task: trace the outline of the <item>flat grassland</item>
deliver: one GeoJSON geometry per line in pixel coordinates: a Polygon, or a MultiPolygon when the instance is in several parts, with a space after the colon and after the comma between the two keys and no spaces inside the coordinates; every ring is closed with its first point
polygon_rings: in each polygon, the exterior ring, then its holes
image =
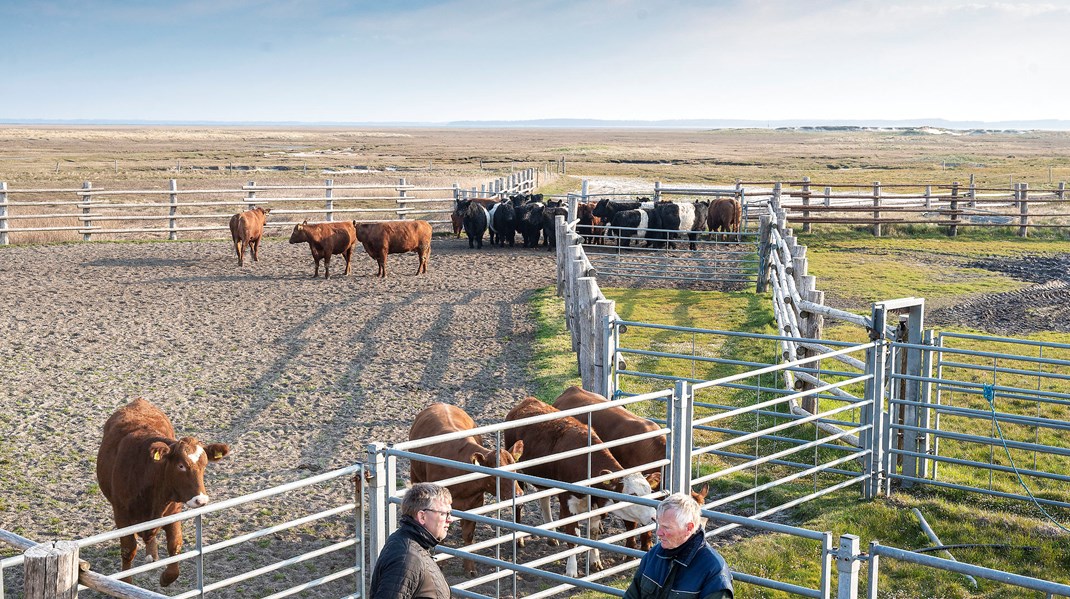
{"type": "Polygon", "coordinates": [[[555,167],[563,158],[570,176],[627,176],[667,182],[730,183],[738,179],[746,181],[795,180],[808,175],[816,184],[966,182],[972,173],[978,186],[1004,186],[1012,182],[1029,182],[1031,189],[1070,179],[1070,132],[927,132],[920,130],[833,130],[507,129],[399,128],[361,129],[305,127],[273,128],[85,126],[79,127],[0,125],[0,179],[13,187],[69,186],[89,179],[95,186],[153,182],[174,178],[186,181],[204,180],[220,184],[244,184],[254,172],[257,182],[321,180],[328,174],[340,184],[412,172],[409,176],[476,179],[524,166],[555,167]]]}

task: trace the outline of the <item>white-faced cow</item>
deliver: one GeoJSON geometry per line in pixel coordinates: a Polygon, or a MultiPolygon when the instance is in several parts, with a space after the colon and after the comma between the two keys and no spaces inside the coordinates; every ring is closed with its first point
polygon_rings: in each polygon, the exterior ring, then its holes
{"type": "MultiPolygon", "coordinates": [[[[524,443],[518,440],[507,450],[493,451],[484,447],[481,434],[457,440],[438,443],[414,449],[416,453],[489,467],[499,467],[514,464],[522,455],[524,443]]],[[[422,439],[475,428],[475,422],[463,409],[447,404],[435,403],[417,414],[410,429],[409,440],[422,439]]],[[[448,486],[455,510],[468,511],[484,505],[484,493],[505,500],[523,495],[518,484],[508,479],[488,476],[480,479],[448,486]]],[[[423,482],[435,482],[464,475],[470,471],[413,460],[410,469],[410,477],[413,484],[423,482]]],[[[465,519],[461,521],[462,538],[465,545],[471,545],[474,537],[475,521],[465,519]]],[[[466,576],[475,577],[476,568],[473,560],[465,559],[463,565],[466,576]]]]}
{"type": "MultiPolygon", "coordinates": [[[[99,487],[112,506],[117,529],[178,513],[184,507],[202,507],[210,501],[202,478],[208,463],[220,460],[230,452],[229,446],[221,443],[203,444],[191,436],[177,439],[171,423],[166,415],[150,402],[139,398],[118,409],[105,423],[103,439],[98,452],[96,470],[99,487]]],[[[169,555],[178,555],[182,546],[181,522],[163,526],[169,555]]],[[[138,546],[134,534],[120,538],[122,570],[131,568],[138,546]]],[[[157,529],[137,533],[142,538],[151,561],[158,560],[157,529]]],[[[175,563],[167,566],[160,577],[160,584],[168,587],[179,575],[179,565],[175,563]]]]}
{"type": "MultiPolygon", "coordinates": [[[[563,417],[547,421],[524,425],[506,430],[505,441],[507,445],[520,440],[525,441],[521,463],[559,454],[584,447],[602,442],[596,433],[573,417],[563,417]]],[[[534,465],[521,469],[526,474],[569,483],[573,483],[590,478],[607,475],[623,470],[621,465],[607,449],[600,449],[590,453],[534,465]]],[[[596,488],[643,497],[651,493],[651,481],[637,473],[595,484],[596,488]]],[[[567,492],[559,496],[560,519],[565,519],[592,506],[602,507],[611,504],[611,500],[567,492]]],[[[505,421],[513,421],[560,411],[531,396],[521,402],[509,412],[505,421]]],[[[645,525],[651,523],[655,516],[655,508],[630,503],[616,513],[624,520],[645,525]]],[[[578,573],[577,561],[575,555],[568,557],[565,574],[574,578],[578,573]]],[[[592,569],[602,569],[599,550],[592,550],[589,560],[592,569]]],[[[544,519],[550,520],[550,501],[548,497],[539,501],[544,519]]],[[[576,535],[577,523],[562,524],[564,533],[576,535]]],[[[593,518],[590,527],[592,534],[599,528],[597,519],[593,518]]]]}

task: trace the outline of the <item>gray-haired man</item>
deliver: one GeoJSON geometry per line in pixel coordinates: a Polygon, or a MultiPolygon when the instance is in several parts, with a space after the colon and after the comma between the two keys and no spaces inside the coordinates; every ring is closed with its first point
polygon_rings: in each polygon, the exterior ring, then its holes
{"type": "Polygon", "coordinates": [[[732,575],[723,558],[706,543],[701,523],[701,508],[695,500],[686,493],[678,493],[666,497],[659,505],[657,511],[657,535],[659,542],[643,557],[630,585],[624,595],[624,599],[660,599],[673,593],[699,599],[729,599],[733,597],[732,575]]]}
{"type": "Polygon", "coordinates": [[[417,483],[410,488],[402,499],[401,508],[402,515],[397,530],[389,536],[376,562],[372,575],[370,594],[371,599],[449,599],[450,588],[438,565],[433,561],[431,550],[446,537],[449,524],[454,519],[450,515],[452,499],[449,489],[433,483],[417,483]]]}

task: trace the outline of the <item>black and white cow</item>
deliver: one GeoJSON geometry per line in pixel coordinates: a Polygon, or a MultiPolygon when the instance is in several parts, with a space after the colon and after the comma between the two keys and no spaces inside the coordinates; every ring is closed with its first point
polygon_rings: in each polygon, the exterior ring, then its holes
{"type": "Polygon", "coordinates": [[[632,210],[622,210],[614,212],[607,230],[607,235],[620,238],[620,245],[627,248],[630,244],[630,240],[634,235],[638,244],[638,239],[648,239],[649,229],[662,229],[657,210],[653,208],[641,208],[632,210]]]}
{"type": "Polygon", "coordinates": [[[514,246],[515,242],[515,230],[516,222],[514,209],[511,203],[507,201],[502,201],[492,208],[491,224],[492,230],[492,244],[496,239],[498,247],[503,247],[507,241],[510,247],[514,246]]]}
{"type": "Polygon", "coordinates": [[[538,246],[543,227],[543,210],[544,206],[543,202],[531,201],[522,204],[515,208],[516,214],[516,227],[523,239],[524,247],[529,248],[533,248],[538,246]]]}
{"type": "Polygon", "coordinates": [[[568,211],[562,200],[551,201],[547,201],[542,211],[543,225],[542,224],[543,236],[543,242],[548,251],[556,247],[556,237],[555,218],[558,214],[568,219],[568,211]]]}
{"type": "Polygon", "coordinates": [[[654,244],[662,246],[676,237],[686,235],[689,240],[689,248],[693,251],[696,247],[695,242],[699,231],[704,231],[710,202],[704,201],[678,203],[672,202],[658,202],[655,206],[659,216],[660,226],[661,231],[651,232],[651,237],[662,240],[654,244]]]}
{"type": "Polygon", "coordinates": [[[470,249],[474,248],[481,249],[483,241],[483,236],[487,229],[489,220],[488,211],[479,203],[469,200],[459,200],[457,210],[461,214],[463,227],[467,237],[470,249]]]}
{"type": "Polygon", "coordinates": [[[654,203],[647,198],[639,198],[635,201],[619,201],[607,199],[599,200],[592,211],[593,216],[600,218],[605,223],[609,223],[616,212],[627,210],[633,210],[643,208],[654,208],[654,203]]]}

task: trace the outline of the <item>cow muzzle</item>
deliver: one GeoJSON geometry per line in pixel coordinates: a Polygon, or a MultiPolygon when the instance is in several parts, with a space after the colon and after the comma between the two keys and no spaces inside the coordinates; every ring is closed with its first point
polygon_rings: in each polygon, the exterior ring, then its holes
{"type": "Polygon", "coordinates": [[[197,508],[205,506],[209,503],[209,497],[205,494],[200,494],[195,496],[189,500],[185,503],[186,507],[193,508],[197,508]]]}

